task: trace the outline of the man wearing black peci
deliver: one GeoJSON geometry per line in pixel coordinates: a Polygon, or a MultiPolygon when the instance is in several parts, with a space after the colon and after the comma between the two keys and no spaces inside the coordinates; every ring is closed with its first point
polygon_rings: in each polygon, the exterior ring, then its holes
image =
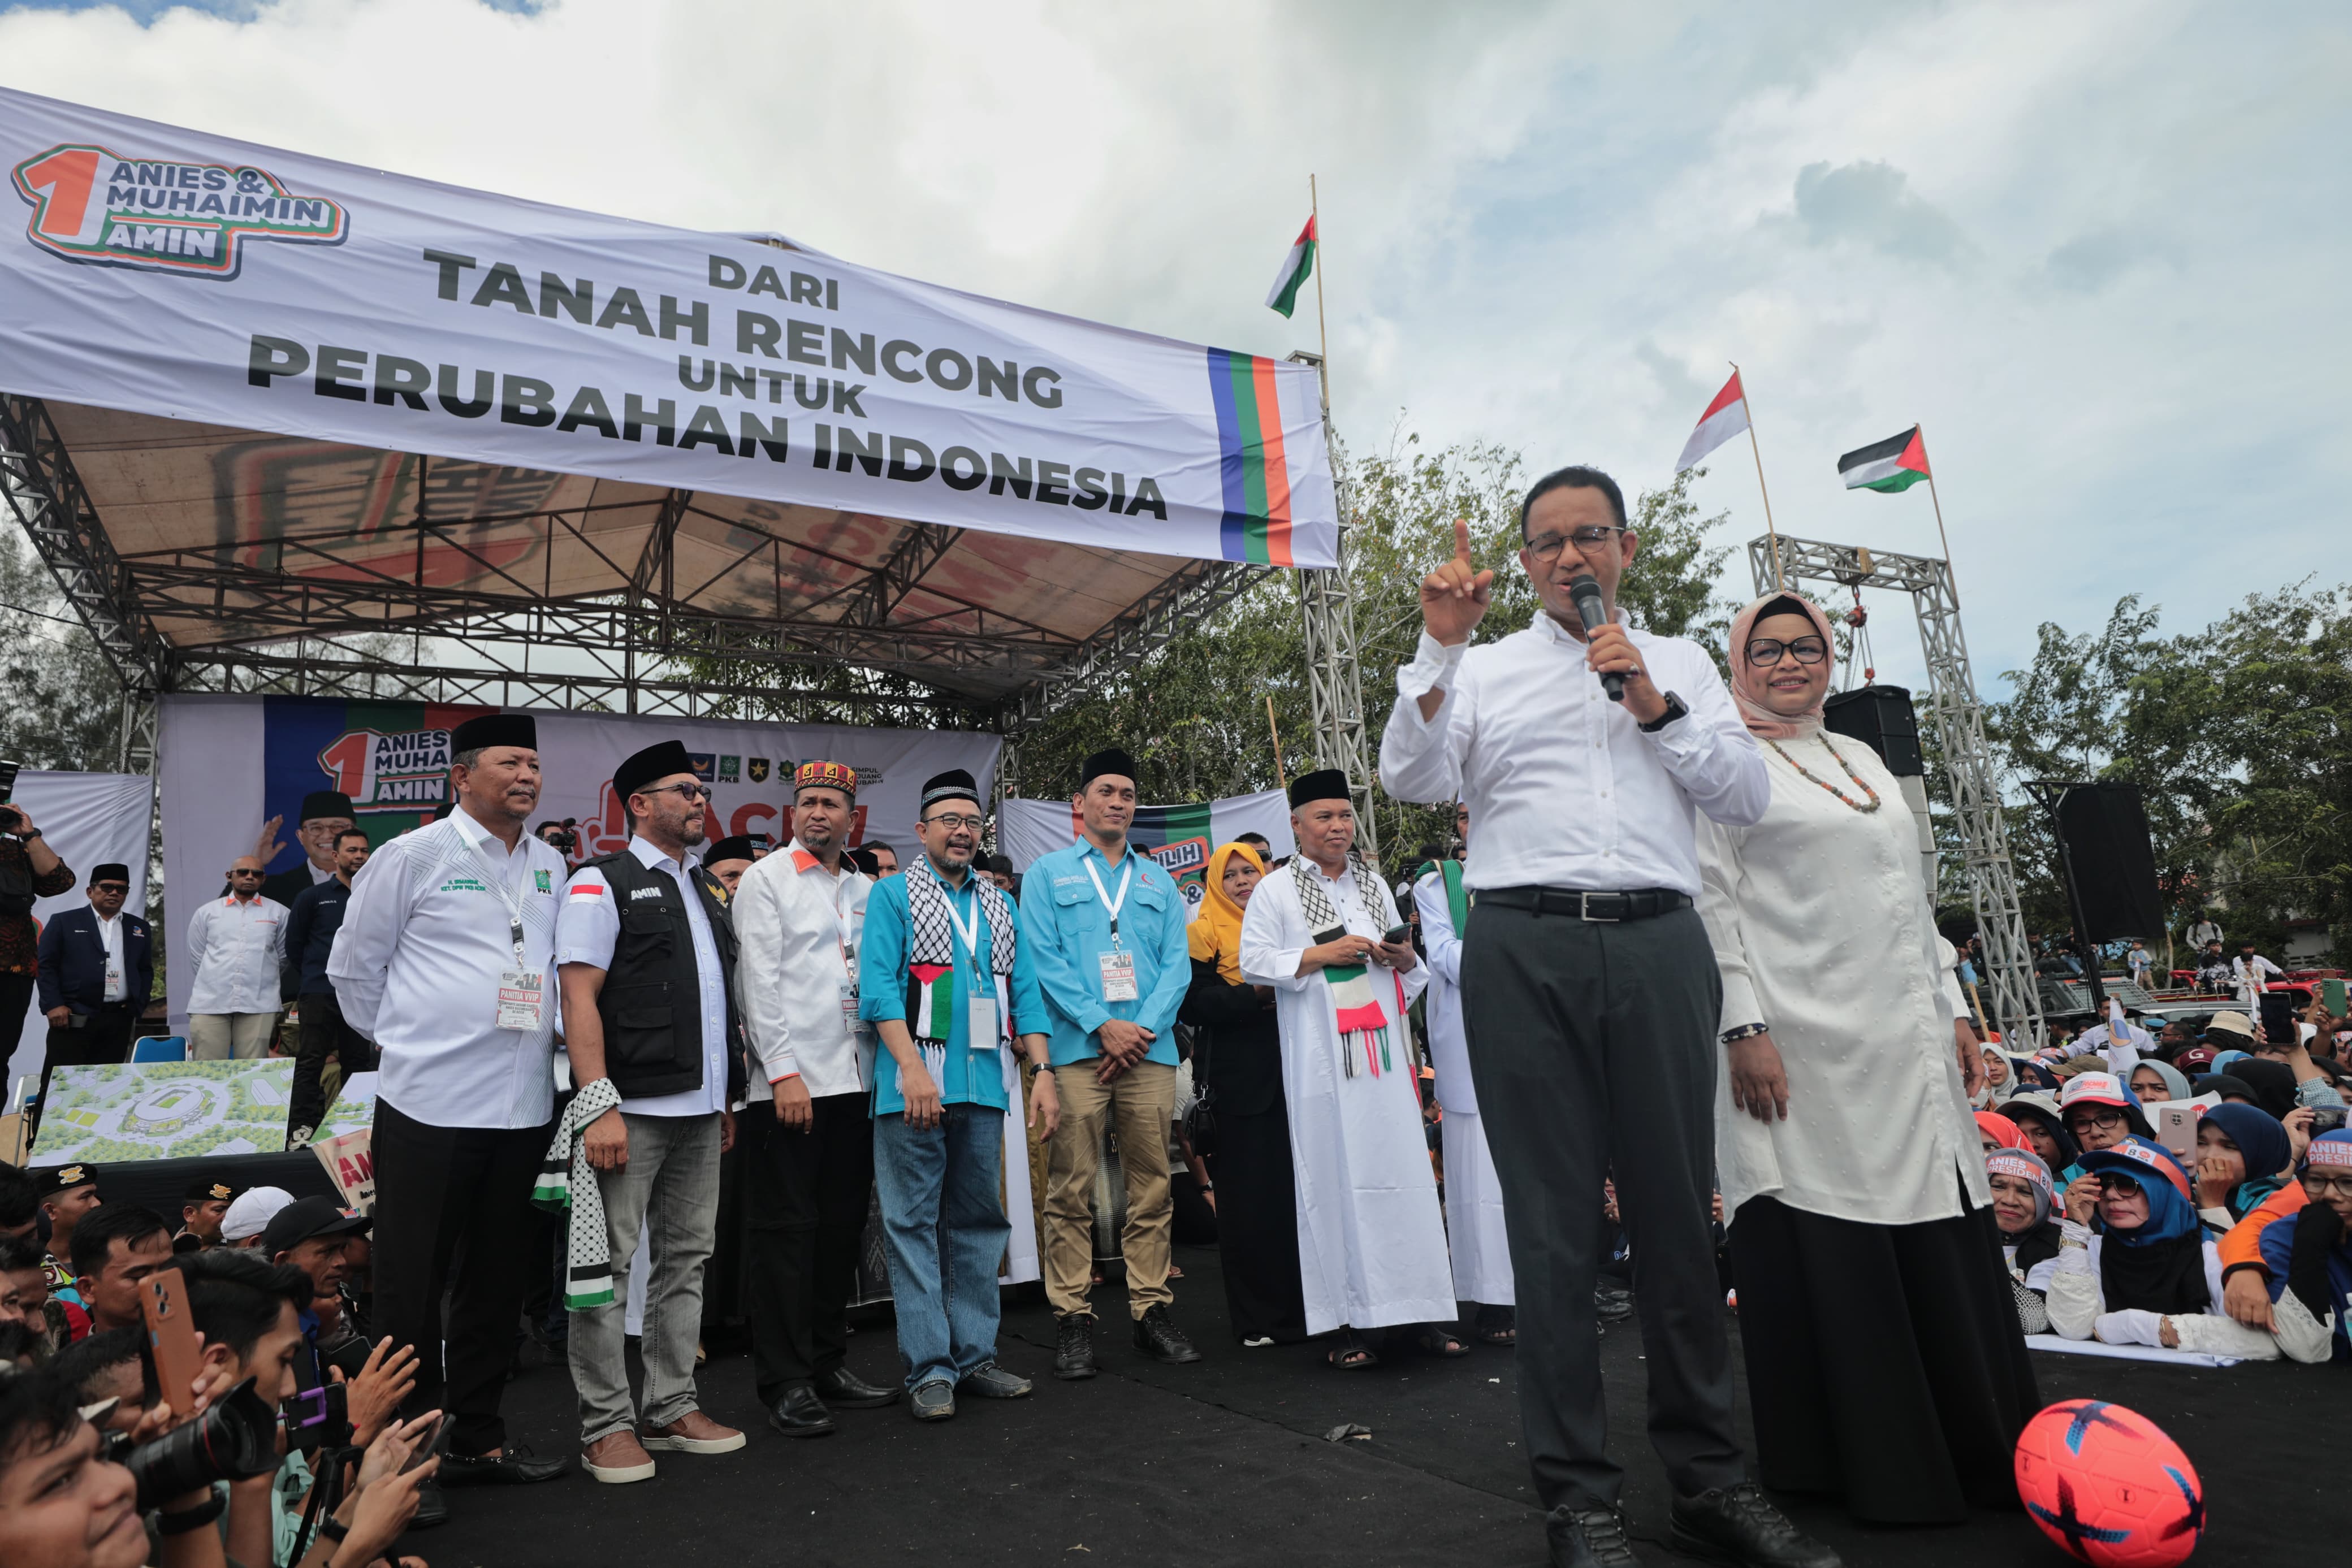
{"type": "Polygon", "coordinates": [[[1614,614],[1615,588],[1637,548],[1616,483],[1596,469],[1569,466],[1538,480],[1522,507],[1520,559],[1542,603],[1532,626],[1472,651],[1468,640],[1487,609],[1494,573],[1474,567],[1466,524],[1456,522],[1456,552],[1421,585],[1424,631],[1384,734],[1380,773],[1389,793],[1408,800],[1465,803],[1478,826],[1463,877],[1472,895],[1460,967],[1470,1066],[1505,1200],[1507,1247],[1521,1299],[1551,1304],[1520,1318],[1517,1353],[1523,1426],[1555,1565],[1637,1563],[1618,1500],[1622,1473],[1608,1455],[1593,1310],[1604,1179],[1613,1176],[1632,1245],[1649,1383],[1648,1432],[1675,1488],[1671,1529],[1677,1547],[1757,1568],[1828,1568],[1836,1554],[1799,1533],[1747,1477],[1732,1418],[1733,1386],[1709,1223],[1720,976],[1694,902],[1699,885],[1694,813],[1736,826],[1758,821],[1769,800],[1766,768],[1708,655],[1695,643],[1629,629],[1614,614]]]}
{"type": "Polygon", "coordinates": [[[88,888],[88,906],[55,915],[41,932],[37,946],[39,1000],[49,1026],[41,1091],[46,1097],[49,1075],[58,1066],[118,1063],[126,1061],[137,1019],[152,992],[153,959],[151,932],[144,919],[123,911],[131,885],[127,863],[113,862],[94,866],[88,888]]]}

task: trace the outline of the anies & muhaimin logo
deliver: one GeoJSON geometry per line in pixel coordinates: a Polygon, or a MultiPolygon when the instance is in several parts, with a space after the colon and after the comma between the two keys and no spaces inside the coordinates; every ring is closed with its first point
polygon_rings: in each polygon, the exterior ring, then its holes
{"type": "Polygon", "coordinates": [[[237,276],[246,240],[336,245],[347,235],[347,211],[325,197],[298,195],[265,170],[230,165],[124,158],[103,147],[69,143],[50,148],[16,165],[12,172],[16,191],[33,208],[27,236],[37,246],[74,261],[225,278],[237,276]]]}

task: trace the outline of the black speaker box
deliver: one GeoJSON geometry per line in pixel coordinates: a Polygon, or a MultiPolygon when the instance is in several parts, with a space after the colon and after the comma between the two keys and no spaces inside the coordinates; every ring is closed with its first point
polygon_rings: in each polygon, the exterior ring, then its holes
{"type": "Polygon", "coordinates": [[[1824,725],[1829,731],[1870,744],[1891,772],[1898,777],[1920,777],[1924,771],[1916,713],[1908,689],[1890,685],[1873,685],[1828,696],[1824,703],[1824,725]]]}
{"type": "Polygon", "coordinates": [[[2127,781],[2105,781],[2070,786],[2058,806],[2058,822],[2071,862],[2083,909],[2084,938],[2094,943],[2129,937],[2156,938],[2165,931],[2149,831],[2139,786],[2127,781]]]}

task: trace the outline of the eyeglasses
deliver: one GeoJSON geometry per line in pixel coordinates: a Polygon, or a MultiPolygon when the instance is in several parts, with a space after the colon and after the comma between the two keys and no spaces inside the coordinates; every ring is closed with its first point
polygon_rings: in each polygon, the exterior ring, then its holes
{"type": "Polygon", "coordinates": [[[952,829],[962,829],[976,831],[984,827],[984,819],[977,815],[940,814],[923,820],[926,826],[943,826],[952,829]]]}
{"type": "Polygon", "coordinates": [[[1588,554],[1596,548],[1605,545],[1612,536],[1628,531],[1625,528],[1614,526],[1586,526],[1575,529],[1565,535],[1549,532],[1527,542],[1524,548],[1530,558],[1539,563],[1549,564],[1558,559],[1565,544],[1573,541],[1580,554],[1588,554]]]}
{"type": "Polygon", "coordinates": [[[128,883],[91,883],[91,891],[98,892],[127,894],[130,890],[128,883]]]}
{"type": "Polygon", "coordinates": [[[1801,664],[1811,665],[1822,664],[1828,654],[1826,645],[1819,636],[1807,636],[1790,641],[1765,638],[1751,640],[1746,647],[1747,662],[1752,666],[1768,667],[1780,664],[1785,653],[1792,653],[1801,664]]]}
{"type": "Polygon", "coordinates": [[[2331,1194],[2352,1197],[2352,1172],[2330,1175],[2315,1170],[2306,1170],[2300,1177],[2301,1185],[2307,1195],[2315,1198],[2322,1198],[2331,1194]]]}
{"type": "Polygon", "coordinates": [[[2117,1173],[2101,1173],[2097,1180],[2101,1193],[2116,1193],[2128,1195],[2136,1195],[2141,1191],[2139,1183],[2130,1176],[2117,1173]]]}
{"type": "Polygon", "coordinates": [[[2084,1113],[2069,1117],[2067,1124],[2070,1131],[2078,1134],[2086,1128],[2093,1127],[2102,1130],[2111,1130],[2124,1124],[2125,1117],[2122,1112],[2110,1109],[2102,1109],[2084,1113]]]}
{"type": "Polygon", "coordinates": [[[688,803],[714,799],[713,790],[698,783],[687,783],[664,786],[632,791],[636,794],[652,795],[663,793],[676,793],[688,803]]]}

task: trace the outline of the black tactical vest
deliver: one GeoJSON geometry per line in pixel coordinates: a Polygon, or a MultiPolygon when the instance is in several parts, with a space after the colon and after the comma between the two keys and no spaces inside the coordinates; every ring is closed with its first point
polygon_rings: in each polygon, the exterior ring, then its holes
{"type": "MultiPolygon", "coordinates": [[[[692,1091],[703,1086],[700,988],[692,929],[677,886],[668,874],[647,870],[630,851],[625,850],[587,863],[607,880],[618,911],[620,931],[597,1005],[604,1029],[606,1071],[625,1098],[643,1098],[692,1091]]],[[[742,1088],[741,1034],[732,986],[737,947],[722,887],[698,865],[688,873],[700,898],[722,967],[721,982],[726,994],[726,1054],[730,1103],[742,1088]]]]}

